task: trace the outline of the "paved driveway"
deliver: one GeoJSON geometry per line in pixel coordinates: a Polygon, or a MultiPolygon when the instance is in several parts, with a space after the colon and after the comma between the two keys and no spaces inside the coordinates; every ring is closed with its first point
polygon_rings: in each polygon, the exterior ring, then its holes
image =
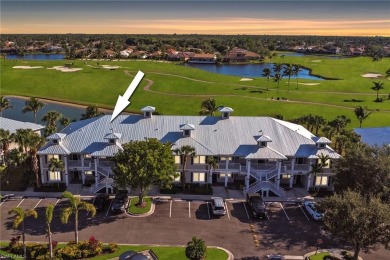
{"type": "MultiPolygon", "coordinates": [[[[153,215],[142,218],[129,217],[125,214],[114,215],[109,212],[107,204],[105,211],[98,213],[93,219],[86,212],[81,212],[79,220],[80,239],[85,240],[92,236],[104,242],[171,245],[184,245],[195,235],[205,240],[207,245],[222,246],[231,251],[237,259],[258,259],[269,253],[279,253],[291,255],[302,255],[307,252],[315,250],[315,241],[319,238],[323,239],[324,243],[321,248],[338,247],[337,243],[332,240],[322,231],[320,222],[314,221],[307,217],[304,210],[295,204],[283,204],[276,202],[269,205],[270,210],[269,219],[264,221],[252,220],[248,211],[248,207],[245,202],[227,201],[226,205],[228,210],[226,215],[221,217],[212,216],[210,203],[206,201],[180,201],[168,200],[163,202],[158,202],[153,215]]],[[[1,240],[8,240],[20,232],[12,230],[12,219],[7,212],[14,207],[19,206],[25,209],[35,208],[39,215],[38,220],[26,219],[27,240],[40,241],[46,241],[44,216],[45,208],[48,204],[56,204],[52,226],[55,241],[68,241],[74,239],[73,218],[66,225],[62,224],[59,217],[62,208],[66,207],[66,200],[60,199],[52,199],[29,198],[25,199],[12,199],[1,204],[1,240]]],[[[374,254],[366,256],[365,259],[386,259],[388,251],[381,250],[374,254]]]]}

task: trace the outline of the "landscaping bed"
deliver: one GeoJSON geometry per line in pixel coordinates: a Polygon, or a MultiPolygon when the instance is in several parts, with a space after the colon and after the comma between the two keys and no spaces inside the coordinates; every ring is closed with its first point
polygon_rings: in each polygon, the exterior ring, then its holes
{"type": "Polygon", "coordinates": [[[66,184],[64,183],[45,183],[38,187],[40,188],[34,187],[34,192],[64,192],[67,188],[66,184]]]}
{"type": "Polygon", "coordinates": [[[128,212],[131,214],[135,214],[135,215],[148,213],[150,211],[152,202],[152,198],[146,197],[144,199],[144,204],[145,205],[141,206],[138,205],[139,199],[138,197],[134,197],[130,199],[130,203],[128,208],[128,212]]]}
{"type": "Polygon", "coordinates": [[[165,194],[175,194],[180,193],[185,194],[204,195],[213,195],[213,190],[211,185],[208,185],[196,183],[190,183],[185,185],[184,191],[181,185],[174,185],[173,184],[171,188],[160,188],[160,193],[165,194]]]}
{"type": "Polygon", "coordinates": [[[29,173],[28,167],[22,166],[10,166],[8,167],[3,169],[0,174],[0,182],[1,190],[4,191],[23,191],[27,189],[29,183],[30,175],[30,171],[29,173]]]}

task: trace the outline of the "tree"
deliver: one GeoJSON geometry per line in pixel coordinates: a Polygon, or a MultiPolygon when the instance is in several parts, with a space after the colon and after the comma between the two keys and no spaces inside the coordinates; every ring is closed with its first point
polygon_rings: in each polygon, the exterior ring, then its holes
{"type": "Polygon", "coordinates": [[[40,101],[36,98],[34,97],[30,97],[30,99],[26,100],[25,105],[25,106],[22,110],[23,113],[29,112],[33,112],[34,116],[34,122],[37,123],[37,114],[38,110],[42,109],[45,104],[40,101]]]}
{"type": "Polygon", "coordinates": [[[4,157],[4,164],[7,165],[8,165],[7,160],[9,148],[10,144],[14,141],[14,134],[9,134],[11,133],[7,130],[3,130],[5,129],[0,128],[0,140],[2,147],[2,149],[4,157]]]}
{"type": "Polygon", "coordinates": [[[19,150],[27,155],[28,151],[28,142],[31,137],[32,136],[36,134],[30,129],[17,129],[14,135],[14,139],[17,144],[18,142],[19,148],[19,150]]]}
{"type": "Polygon", "coordinates": [[[50,204],[46,207],[45,216],[46,216],[45,220],[47,228],[46,231],[47,231],[47,235],[49,242],[49,246],[50,258],[53,258],[53,246],[52,241],[51,224],[53,216],[54,206],[55,205],[50,204]]]}
{"type": "Polygon", "coordinates": [[[362,127],[362,123],[373,111],[368,112],[370,111],[366,108],[368,107],[359,106],[356,106],[354,110],[354,112],[356,116],[359,121],[360,125],[359,126],[360,129],[362,127]]]}
{"type": "Polygon", "coordinates": [[[201,239],[194,236],[191,241],[188,242],[187,245],[185,252],[186,253],[186,257],[190,259],[191,260],[198,260],[205,259],[207,256],[207,248],[205,244],[205,241],[201,239]]]}
{"type": "Polygon", "coordinates": [[[48,165],[49,166],[49,170],[53,172],[59,171],[60,172],[64,171],[65,169],[64,163],[63,161],[56,158],[51,158],[48,165]]]}
{"type": "Polygon", "coordinates": [[[288,76],[288,91],[289,93],[290,81],[291,76],[295,75],[294,74],[294,68],[292,64],[288,64],[285,68],[283,72],[283,76],[288,76]]]}
{"type": "Polygon", "coordinates": [[[40,136],[36,134],[32,134],[27,141],[27,144],[29,148],[29,152],[31,159],[31,170],[34,174],[35,176],[37,189],[38,188],[40,187],[39,172],[38,158],[37,154],[38,150],[44,143],[44,139],[40,136]]]}
{"type": "Polygon", "coordinates": [[[43,122],[47,122],[47,125],[45,131],[45,136],[49,136],[51,134],[55,133],[57,130],[57,125],[56,127],[57,121],[61,118],[61,114],[55,111],[50,111],[45,115],[43,116],[42,120],[43,122]]]}
{"type": "Polygon", "coordinates": [[[277,92],[278,94],[280,82],[282,78],[282,75],[278,72],[273,75],[274,81],[275,82],[277,82],[277,92]]]}
{"type": "Polygon", "coordinates": [[[97,106],[98,105],[90,105],[86,107],[86,113],[84,114],[82,114],[81,120],[82,120],[86,119],[101,116],[105,114],[99,110],[97,106]]]}
{"type": "Polygon", "coordinates": [[[209,172],[209,179],[207,183],[210,183],[212,179],[212,171],[214,171],[219,168],[218,161],[213,157],[208,157],[206,161],[206,170],[210,171],[209,172]]]}
{"type": "Polygon", "coordinates": [[[8,213],[9,214],[14,214],[13,229],[17,229],[21,223],[22,225],[22,240],[23,244],[24,256],[26,256],[27,255],[25,241],[25,219],[28,217],[33,217],[36,219],[38,216],[37,211],[33,210],[34,209],[24,210],[20,207],[14,207],[16,208],[12,208],[8,213]]]}
{"type": "Polygon", "coordinates": [[[368,252],[376,246],[383,245],[388,248],[390,244],[390,207],[381,201],[379,198],[373,197],[366,199],[357,192],[351,191],[346,191],[341,194],[326,198],[320,203],[320,207],[325,213],[323,218],[323,222],[325,229],[335,236],[348,241],[353,245],[354,249],[353,259],[357,260],[361,250],[368,252]]]}
{"type": "Polygon", "coordinates": [[[20,165],[26,160],[26,156],[23,152],[22,154],[19,149],[14,148],[14,149],[9,150],[5,155],[5,160],[6,160],[8,165],[13,165],[15,166],[20,165]]]}
{"type": "Polygon", "coordinates": [[[172,181],[172,177],[175,175],[176,167],[174,159],[172,155],[171,147],[171,143],[162,143],[154,138],[150,138],[143,141],[132,141],[123,145],[123,150],[120,151],[112,158],[116,165],[113,170],[115,174],[114,179],[118,186],[123,187],[129,186],[133,189],[137,189],[139,192],[139,205],[143,205],[143,199],[148,189],[155,183],[160,182],[169,187],[172,181]]]}
{"type": "Polygon", "coordinates": [[[361,140],[360,136],[351,129],[342,129],[340,133],[336,135],[336,140],[337,146],[334,148],[336,148],[338,153],[343,155],[343,151],[348,148],[349,149],[353,148],[355,145],[359,144],[361,140]]]}
{"type": "Polygon", "coordinates": [[[181,181],[181,182],[183,186],[183,191],[185,188],[185,171],[187,164],[188,158],[191,157],[195,157],[196,155],[196,153],[195,148],[189,145],[185,145],[181,147],[174,150],[175,153],[180,156],[182,166],[181,181]]]}
{"type": "Polygon", "coordinates": [[[62,117],[60,120],[61,125],[65,127],[69,125],[70,123],[70,119],[66,117],[62,117]]]}
{"type": "Polygon", "coordinates": [[[298,86],[299,82],[298,84],[299,78],[299,72],[301,69],[300,65],[296,64],[294,64],[293,67],[293,75],[296,76],[296,89],[298,89],[298,86]]]}
{"type": "Polygon", "coordinates": [[[218,110],[219,106],[216,106],[216,102],[215,99],[211,99],[211,98],[207,100],[206,100],[201,103],[201,109],[199,113],[201,115],[206,115],[213,116],[216,111],[218,110]]]}
{"type": "Polygon", "coordinates": [[[0,96],[0,116],[2,116],[2,112],[7,109],[13,108],[13,107],[10,102],[11,101],[3,96],[0,96]]]}
{"type": "Polygon", "coordinates": [[[320,185],[322,185],[322,177],[323,169],[329,165],[328,160],[331,158],[327,155],[324,155],[322,152],[321,154],[318,158],[315,164],[311,165],[312,169],[310,173],[313,173],[314,175],[314,179],[316,179],[316,177],[318,174],[322,174],[320,176],[320,185]]]}
{"type": "Polygon", "coordinates": [[[96,213],[96,209],[94,205],[85,201],[81,200],[81,197],[76,195],[76,196],[71,193],[71,192],[66,191],[62,194],[62,198],[68,199],[69,205],[68,207],[62,209],[60,217],[63,224],[67,224],[70,216],[74,213],[75,237],[75,241],[77,245],[79,240],[78,235],[78,216],[79,210],[83,210],[91,213],[91,216],[94,217],[96,213]]]}
{"type": "Polygon", "coordinates": [[[370,147],[360,144],[353,147],[347,150],[344,157],[340,158],[335,166],[335,175],[333,179],[334,185],[336,192],[341,192],[349,189],[360,193],[362,196],[367,198],[373,195],[375,196],[379,196],[385,201],[390,201],[390,149],[387,147],[370,147]]]}
{"type": "Polygon", "coordinates": [[[321,116],[315,115],[313,117],[313,128],[315,128],[315,135],[318,135],[318,132],[320,128],[326,124],[326,120],[321,116]]]}
{"type": "Polygon", "coordinates": [[[382,89],[384,89],[383,85],[385,84],[382,82],[373,82],[374,86],[372,87],[371,88],[371,89],[376,91],[377,93],[377,95],[376,102],[380,102],[381,100],[379,98],[379,91],[382,89]]]}
{"type": "Polygon", "coordinates": [[[272,76],[271,71],[269,68],[264,68],[263,71],[262,76],[267,78],[267,90],[269,90],[268,85],[270,77],[272,76]]]}

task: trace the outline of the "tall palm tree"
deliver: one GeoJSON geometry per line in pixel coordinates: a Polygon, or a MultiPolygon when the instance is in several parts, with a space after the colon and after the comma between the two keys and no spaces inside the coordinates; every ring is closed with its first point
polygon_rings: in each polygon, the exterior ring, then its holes
{"type": "Polygon", "coordinates": [[[272,71],[275,73],[281,73],[281,72],[283,68],[283,64],[281,63],[275,63],[273,66],[272,71]]]}
{"type": "Polygon", "coordinates": [[[183,187],[183,191],[185,188],[185,171],[187,164],[188,158],[191,158],[196,156],[196,153],[195,148],[189,145],[184,145],[186,146],[183,146],[174,150],[175,153],[180,156],[181,160],[182,168],[181,180],[183,187]]]}
{"type": "Polygon", "coordinates": [[[263,71],[262,76],[267,78],[267,90],[269,90],[268,86],[269,80],[270,77],[272,76],[271,71],[269,68],[264,68],[263,71]]]}
{"type": "Polygon", "coordinates": [[[69,206],[63,209],[62,209],[60,217],[63,224],[67,224],[70,216],[74,213],[75,229],[75,241],[77,245],[79,240],[78,233],[78,216],[79,210],[83,210],[91,213],[91,216],[94,217],[96,213],[96,209],[94,205],[85,201],[81,200],[81,198],[82,197],[73,195],[71,192],[66,191],[62,194],[62,198],[68,199],[69,203],[69,206]]]}
{"type": "Polygon", "coordinates": [[[86,109],[86,113],[84,114],[82,114],[81,120],[87,119],[90,118],[97,117],[105,114],[99,110],[97,106],[98,105],[89,105],[86,109]]]}
{"type": "Polygon", "coordinates": [[[287,67],[286,65],[282,75],[284,76],[288,76],[288,91],[289,93],[290,81],[291,76],[295,75],[294,74],[293,66],[292,64],[288,64],[287,67]]]}
{"type": "Polygon", "coordinates": [[[61,172],[65,170],[65,166],[63,161],[56,158],[51,158],[48,165],[49,169],[49,170],[54,172],[57,171],[61,172]]]}
{"type": "Polygon", "coordinates": [[[38,213],[34,209],[24,210],[20,207],[14,207],[16,208],[12,208],[8,213],[9,214],[14,214],[13,229],[17,229],[21,223],[22,225],[22,240],[23,244],[24,256],[28,255],[26,254],[25,235],[25,219],[28,217],[34,217],[35,219],[38,217],[38,213]]]}
{"type": "Polygon", "coordinates": [[[315,128],[315,134],[318,135],[318,132],[320,128],[326,124],[326,120],[321,116],[316,115],[314,116],[313,117],[313,128],[315,128]]]}
{"type": "Polygon", "coordinates": [[[379,96],[379,90],[383,89],[384,87],[383,88],[384,83],[382,82],[373,82],[374,84],[373,88],[372,86],[371,89],[376,91],[377,92],[377,96],[376,101],[378,102],[380,101],[379,96]]]}
{"type": "Polygon", "coordinates": [[[300,65],[298,64],[294,64],[293,67],[293,75],[296,76],[296,89],[298,89],[298,86],[299,82],[298,84],[299,78],[299,72],[301,69],[300,65]]]}
{"type": "Polygon", "coordinates": [[[28,142],[30,138],[34,135],[37,135],[30,129],[17,129],[14,135],[14,139],[16,143],[18,143],[19,146],[19,150],[27,155],[28,149],[28,142]]]}
{"type": "Polygon", "coordinates": [[[34,116],[34,122],[37,123],[37,114],[38,110],[42,109],[45,104],[38,99],[34,97],[30,97],[30,99],[26,100],[25,105],[25,106],[22,110],[23,113],[29,112],[33,112],[34,116]]]}
{"type": "Polygon", "coordinates": [[[209,98],[211,99],[206,100],[201,103],[201,109],[199,113],[201,115],[206,115],[213,116],[216,111],[218,110],[219,106],[216,105],[216,103],[215,99],[209,98]]]}
{"type": "Polygon", "coordinates": [[[11,101],[3,96],[0,96],[0,116],[2,116],[2,112],[7,109],[13,108],[13,107],[10,102],[11,101]]]}
{"type": "Polygon", "coordinates": [[[47,125],[45,131],[45,136],[47,136],[56,132],[57,131],[57,127],[56,125],[57,121],[61,118],[61,114],[55,111],[49,111],[48,113],[43,116],[42,120],[43,122],[47,122],[47,125]]]}
{"type": "Polygon", "coordinates": [[[29,139],[28,138],[27,144],[29,148],[29,151],[31,159],[31,169],[35,176],[37,189],[38,188],[40,187],[39,172],[38,158],[37,154],[38,150],[44,143],[44,138],[36,134],[32,134],[29,139]]]}
{"type": "Polygon", "coordinates": [[[1,128],[0,131],[0,140],[2,147],[3,154],[4,156],[4,164],[7,165],[7,156],[9,148],[11,143],[14,142],[14,134],[10,134],[10,131],[6,130],[5,130],[1,128]]]}
{"type": "Polygon", "coordinates": [[[219,166],[217,160],[216,161],[214,157],[208,157],[206,163],[206,170],[210,171],[209,172],[209,179],[207,183],[207,184],[211,183],[212,179],[212,171],[215,171],[219,166]]]}
{"type": "Polygon", "coordinates": [[[374,111],[369,111],[367,107],[360,106],[356,106],[354,110],[354,112],[356,116],[359,121],[360,125],[359,126],[360,129],[362,126],[362,122],[374,111]]]}
{"type": "Polygon", "coordinates": [[[322,131],[329,140],[331,140],[333,135],[335,134],[335,130],[329,123],[328,121],[328,124],[323,127],[322,130],[322,131]]]}
{"type": "Polygon", "coordinates": [[[45,220],[47,228],[46,231],[47,231],[47,235],[49,242],[49,246],[50,258],[53,258],[53,246],[52,241],[51,224],[53,216],[54,209],[54,205],[50,204],[46,207],[45,216],[46,216],[45,220]]]}
{"type": "Polygon", "coordinates": [[[274,74],[274,76],[273,74],[274,82],[277,82],[277,92],[278,94],[280,82],[283,76],[278,72],[274,74]]]}

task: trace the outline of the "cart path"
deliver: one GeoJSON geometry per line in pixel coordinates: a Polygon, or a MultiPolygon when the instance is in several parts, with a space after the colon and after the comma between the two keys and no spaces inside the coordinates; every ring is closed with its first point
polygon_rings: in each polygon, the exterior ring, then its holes
{"type": "MultiPolygon", "coordinates": [[[[301,104],[314,105],[324,106],[353,110],[355,109],[353,107],[349,107],[343,106],[324,103],[313,102],[305,101],[279,100],[274,100],[263,98],[247,96],[230,94],[187,94],[171,93],[153,90],[152,91],[151,87],[154,83],[154,81],[149,79],[144,78],[147,82],[143,89],[148,92],[158,94],[170,96],[185,97],[216,97],[220,96],[227,97],[234,97],[254,99],[255,100],[270,101],[301,104]]],[[[220,84],[252,88],[259,89],[258,87],[243,85],[238,84],[220,83],[205,81],[177,75],[169,74],[154,72],[148,72],[150,73],[163,75],[180,77],[186,79],[199,82],[205,83],[220,84]]],[[[135,75],[126,70],[125,69],[125,74],[132,77],[135,75]]],[[[329,93],[340,94],[340,92],[321,92],[324,93],[329,93]]],[[[382,110],[379,112],[390,112],[390,110],[382,110]]],[[[345,94],[353,94],[351,93],[342,93],[345,94]]],[[[322,93],[320,92],[314,92],[317,93],[322,93]]]]}

